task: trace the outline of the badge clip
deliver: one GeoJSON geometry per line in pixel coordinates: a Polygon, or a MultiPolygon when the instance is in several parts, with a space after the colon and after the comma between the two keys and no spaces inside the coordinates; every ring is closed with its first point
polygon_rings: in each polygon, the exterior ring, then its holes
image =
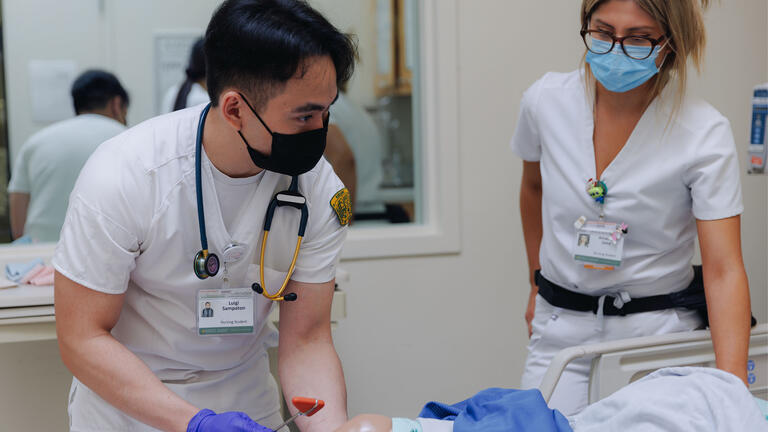
{"type": "Polygon", "coordinates": [[[623,223],[618,224],[616,228],[612,234],[611,235],[612,243],[615,245],[622,237],[624,235],[628,232],[628,228],[627,224],[622,222],[623,223]]]}
{"type": "Polygon", "coordinates": [[[595,180],[591,178],[587,182],[586,190],[589,196],[593,199],[600,204],[604,204],[607,193],[607,187],[605,183],[601,180],[595,180]]]}
{"type": "Polygon", "coordinates": [[[582,215],[574,222],[574,227],[578,230],[582,228],[586,222],[587,221],[586,217],[582,215]]]}

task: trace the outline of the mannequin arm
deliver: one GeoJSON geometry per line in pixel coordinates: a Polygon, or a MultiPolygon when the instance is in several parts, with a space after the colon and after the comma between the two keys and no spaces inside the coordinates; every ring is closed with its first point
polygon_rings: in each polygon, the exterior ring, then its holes
{"type": "Polygon", "coordinates": [[[385,416],[373,414],[362,414],[355,417],[336,430],[336,432],[391,432],[392,426],[391,418],[385,416]]]}

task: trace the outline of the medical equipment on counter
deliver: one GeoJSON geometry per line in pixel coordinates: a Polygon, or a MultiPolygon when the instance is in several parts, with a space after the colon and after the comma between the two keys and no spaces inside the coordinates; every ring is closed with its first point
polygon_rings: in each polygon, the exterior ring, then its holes
{"type": "Polygon", "coordinates": [[[292,400],[292,404],[297,408],[298,412],[292,416],[283,423],[275,428],[274,431],[277,431],[286,426],[290,423],[294,422],[297,417],[305,415],[309,417],[313,415],[323,408],[325,404],[323,400],[303,397],[294,397],[292,400]]]}
{"type": "Polygon", "coordinates": [[[749,159],[748,164],[749,168],[747,173],[754,174],[758,174],[765,173],[766,159],[768,156],[768,146],[766,142],[766,120],[768,120],[768,83],[755,87],[752,106],[752,116],[750,136],[750,142],[748,150],[748,155],[749,159]]]}
{"type": "MultiPolygon", "coordinates": [[[[610,395],[619,389],[657,369],[675,366],[694,366],[715,367],[715,356],[709,329],[627,339],[566,348],[554,356],[538,388],[548,403],[562,373],[570,362],[581,357],[594,356],[591,366],[589,384],[589,403],[591,404],[610,395]]],[[[768,324],[760,324],[751,329],[747,369],[750,393],[765,400],[768,396],[768,369],[768,324]]]]}
{"type": "MultiPolygon", "coordinates": [[[[272,198],[266,213],[260,256],[260,283],[253,283],[252,289],[270,300],[277,301],[297,301],[297,293],[283,294],[294,270],[296,262],[308,221],[308,208],[306,204],[306,198],[298,191],[298,176],[293,176],[288,190],[279,192],[272,198]],[[268,236],[276,208],[288,205],[301,211],[301,217],[298,232],[298,238],[289,269],[279,290],[272,295],[265,289],[264,274],[264,260],[268,236]]],[[[217,255],[209,252],[205,224],[202,185],[202,143],[205,120],[210,108],[210,103],[201,111],[196,138],[195,169],[197,209],[201,244],[201,250],[195,255],[193,268],[196,276],[202,280],[214,276],[219,272],[220,262],[217,255]]],[[[243,255],[241,250],[234,251],[234,248],[241,248],[241,245],[230,245],[224,250],[223,254],[225,265],[228,261],[227,255],[243,255]]]]}

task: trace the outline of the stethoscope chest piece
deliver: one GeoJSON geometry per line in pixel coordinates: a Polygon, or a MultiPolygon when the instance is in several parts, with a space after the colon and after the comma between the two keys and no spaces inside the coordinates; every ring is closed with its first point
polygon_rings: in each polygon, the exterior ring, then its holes
{"type": "Polygon", "coordinates": [[[200,279],[204,279],[215,276],[218,272],[220,267],[220,263],[216,254],[210,253],[201,250],[195,255],[194,262],[194,274],[200,279]]]}

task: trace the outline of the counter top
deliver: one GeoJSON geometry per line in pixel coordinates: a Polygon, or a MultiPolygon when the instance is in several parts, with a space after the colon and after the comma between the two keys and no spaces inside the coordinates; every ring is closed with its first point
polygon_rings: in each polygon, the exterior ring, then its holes
{"type": "MultiPolygon", "coordinates": [[[[51,323],[55,322],[54,313],[54,289],[52,285],[41,286],[29,285],[24,284],[9,288],[0,289],[0,326],[39,323],[51,323]]],[[[0,267],[4,269],[6,262],[25,261],[39,257],[43,258],[46,263],[50,261],[53,251],[53,245],[36,245],[28,246],[0,247],[0,267]]],[[[331,314],[331,323],[336,323],[346,316],[346,297],[345,292],[337,289],[334,293],[331,314]]],[[[349,281],[349,273],[343,269],[338,268],[336,279],[338,287],[349,281]]],[[[275,307],[270,314],[270,320],[277,323],[279,319],[279,308],[275,307]]]]}
{"type": "Polygon", "coordinates": [[[25,285],[21,285],[14,287],[0,289],[0,309],[33,306],[50,305],[54,305],[54,291],[52,285],[41,286],[25,285]]]}

